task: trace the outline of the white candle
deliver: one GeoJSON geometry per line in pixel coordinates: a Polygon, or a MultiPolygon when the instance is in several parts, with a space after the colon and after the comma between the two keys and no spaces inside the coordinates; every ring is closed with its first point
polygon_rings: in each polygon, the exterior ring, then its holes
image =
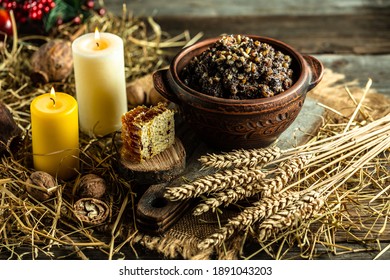
{"type": "Polygon", "coordinates": [[[95,33],[86,34],[76,39],[72,45],[76,90],[76,96],[79,107],[79,124],[81,130],[91,136],[103,136],[118,130],[121,128],[121,116],[127,112],[127,103],[126,86],[124,64],[124,48],[122,39],[114,34],[106,33],[99,33],[96,30],[95,33]]]}

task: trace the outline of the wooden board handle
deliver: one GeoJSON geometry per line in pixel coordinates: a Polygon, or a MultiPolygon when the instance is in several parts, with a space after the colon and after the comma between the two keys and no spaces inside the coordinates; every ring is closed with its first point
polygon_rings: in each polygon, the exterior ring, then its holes
{"type": "Polygon", "coordinates": [[[153,234],[161,234],[167,230],[182,216],[190,204],[186,201],[173,201],[167,200],[164,196],[165,186],[168,184],[164,183],[164,184],[151,185],[142,196],[139,201],[136,209],[137,221],[140,230],[153,234]]]}

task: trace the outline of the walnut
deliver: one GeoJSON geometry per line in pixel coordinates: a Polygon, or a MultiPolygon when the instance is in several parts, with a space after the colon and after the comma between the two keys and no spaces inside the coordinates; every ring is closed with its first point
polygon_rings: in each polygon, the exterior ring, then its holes
{"type": "Polygon", "coordinates": [[[141,105],[146,103],[146,93],[141,85],[139,85],[135,83],[132,83],[126,86],[128,87],[126,88],[128,101],[130,104],[131,105],[136,106],[141,105]]]}
{"type": "Polygon", "coordinates": [[[163,103],[167,103],[167,101],[154,87],[150,90],[146,104],[155,105],[162,102],[163,103]]]}
{"type": "Polygon", "coordinates": [[[100,200],[92,198],[83,198],[79,200],[74,204],[74,213],[77,218],[82,222],[88,225],[97,225],[101,224],[106,220],[110,213],[110,209],[106,203],[100,200]]]}
{"type": "Polygon", "coordinates": [[[128,84],[126,88],[127,96],[129,104],[135,107],[141,105],[156,105],[161,102],[166,103],[168,102],[164,97],[160,95],[154,87],[152,74],[148,74],[135,80],[128,84]]]}
{"type": "Polygon", "coordinates": [[[48,42],[43,45],[32,55],[31,62],[33,72],[31,76],[31,80],[35,83],[47,83],[53,81],[62,81],[68,77],[72,71],[73,61],[72,53],[71,48],[71,43],[68,41],[56,39],[48,42]]]}
{"type": "Polygon", "coordinates": [[[104,179],[94,174],[88,174],[81,177],[78,188],[78,195],[83,198],[98,198],[96,199],[103,197],[106,191],[106,184],[104,179]]]}
{"type": "Polygon", "coordinates": [[[48,199],[52,197],[54,193],[56,185],[57,185],[53,176],[45,172],[41,171],[34,171],[27,180],[26,190],[31,196],[40,201],[43,201],[48,199]]]}
{"type": "Polygon", "coordinates": [[[15,143],[19,142],[14,140],[20,139],[21,133],[22,135],[22,131],[18,126],[13,118],[12,114],[2,102],[0,102],[0,154],[4,151],[9,149],[13,143],[15,143]]]}

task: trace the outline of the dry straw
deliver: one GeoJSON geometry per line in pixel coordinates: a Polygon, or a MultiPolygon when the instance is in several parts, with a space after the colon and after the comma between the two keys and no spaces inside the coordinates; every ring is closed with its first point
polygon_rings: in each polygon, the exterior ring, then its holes
{"type": "MultiPolygon", "coordinates": [[[[102,138],[91,139],[85,135],[80,134],[80,150],[81,170],[79,176],[73,181],[57,181],[56,195],[50,200],[39,202],[25,192],[26,180],[33,171],[31,159],[31,143],[29,106],[33,98],[50,90],[53,85],[58,90],[74,95],[75,91],[73,74],[66,81],[33,86],[29,76],[30,70],[29,63],[32,53],[38,49],[37,42],[45,42],[57,38],[72,40],[86,32],[93,31],[97,25],[101,31],[119,34],[124,40],[126,76],[128,82],[153,71],[167,64],[166,56],[176,52],[176,48],[184,46],[192,41],[187,31],[174,37],[162,31],[156,22],[152,19],[143,20],[133,17],[124,9],[123,17],[119,18],[109,13],[103,17],[93,16],[84,25],[76,26],[69,24],[61,25],[55,33],[47,36],[18,36],[16,29],[12,41],[8,38],[5,45],[0,41],[0,100],[12,113],[16,122],[23,131],[21,141],[16,150],[10,148],[9,153],[1,156],[0,161],[0,241],[0,258],[23,259],[48,258],[88,258],[88,248],[99,248],[94,251],[94,258],[123,258],[124,254],[119,251],[127,243],[119,242],[121,236],[125,235],[127,241],[136,233],[132,224],[132,233],[127,236],[123,221],[133,224],[133,219],[122,218],[134,204],[135,194],[131,191],[132,187],[128,180],[121,178],[117,173],[117,135],[112,135],[102,138]],[[110,234],[97,234],[97,227],[89,227],[79,222],[73,213],[77,183],[82,174],[92,173],[99,175],[105,179],[109,188],[109,195],[104,198],[112,210],[112,215],[108,220],[110,226],[102,229],[110,234]]],[[[199,39],[198,34],[194,40],[199,39]]]]}
{"type": "MultiPolygon", "coordinates": [[[[390,246],[381,247],[381,236],[389,237],[388,222],[390,210],[390,174],[388,170],[390,139],[390,116],[372,117],[363,102],[367,99],[371,81],[369,81],[359,101],[353,98],[352,103],[355,108],[348,119],[336,109],[326,106],[330,113],[318,133],[308,144],[282,151],[277,148],[235,151],[231,153],[206,155],[200,159],[204,166],[223,169],[205,177],[168,190],[167,197],[174,199],[185,199],[202,196],[203,200],[200,205],[207,205],[199,213],[218,209],[223,212],[225,206],[235,203],[236,215],[224,221],[216,232],[209,235],[199,244],[199,248],[209,255],[212,248],[221,253],[225,247],[241,246],[249,240],[258,242],[259,250],[253,253],[265,252],[275,259],[285,258],[293,248],[299,247],[298,257],[313,259],[321,248],[326,253],[342,254],[356,252],[349,244],[339,244],[340,232],[351,240],[366,245],[360,250],[378,250],[378,258],[386,253],[390,246]],[[370,245],[369,240],[377,241],[370,245]]],[[[0,46],[0,99],[10,110],[23,132],[23,136],[17,150],[9,150],[10,154],[0,157],[0,258],[24,259],[45,258],[88,258],[88,248],[96,248],[94,256],[100,258],[125,258],[121,248],[137,241],[139,237],[134,220],[135,195],[128,180],[117,175],[116,135],[92,140],[81,134],[80,153],[83,173],[93,173],[104,177],[110,188],[110,195],[105,198],[113,213],[105,235],[97,234],[97,227],[86,227],[74,218],[73,206],[78,178],[70,182],[57,181],[56,197],[44,202],[37,201],[25,192],[26,180],[32,171],[29,104],[34,97],[49,90],[52,85],[32,86],[29,75],[29,57],[37,48],[31,40],[49,41],[51,37],[35,36],[18,38],[15,33],[13,44],[8,47],[0,46]]],[[[183,46],[191,41],[187,32],[171,38],[150,18],[145,22],[125,14],[121,20],[109,14],[105,17],[94,17],[84,26],[77,28],[65,25],[58,30],[57,38],[73,39],[98,25],[102,30],[119,34],[125,39],[126,59],[126,76],[129,81],[152,71],[165,64],[164,55],[169,54],[170,49],[183,46]]],[[[73,75],[65,81],[55,84],[56,90],[74,94],[73,75]]],[[[174,238],[170,236],[165,241],[160,238],[151,238],[155,244],[166,244],[166,250],[173,250],[169,245],[174,238]]],[[[177,239],[174,247],[183,248],[177,239]]],[[[243,258],[252,258],[241,252],[243,258]]]]}

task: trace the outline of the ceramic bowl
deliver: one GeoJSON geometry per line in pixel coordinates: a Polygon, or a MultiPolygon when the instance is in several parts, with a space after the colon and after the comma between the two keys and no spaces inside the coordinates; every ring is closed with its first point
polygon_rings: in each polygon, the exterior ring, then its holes
{"type": "Polygon", "coordinates": [[[159,70],[154,73],[153,80],[156,90],[167,99],[177,104],[185,120],[194,128],[204,141],[217,148],[224,150],[243,148],[256,148],[268,146],[276,140],[295,120],[302,108],[307,92],[314,88],[320,81],[323,75],[323,66],[321,62],[312,56],[301,54],[287,44],[271,38],[252,35],[245,35],[251,38],[269,44],[292,58],[291,67],[294,72],[293,85],[282,93],[272,97],[255,99],[237,100],[209,96],[186,86],[180,78],[179,74],[192,58],[200,54],[217,41],[221,37],[208,39],[197,43],[182,50],[174,57],[168,69],[159,70]]]}

